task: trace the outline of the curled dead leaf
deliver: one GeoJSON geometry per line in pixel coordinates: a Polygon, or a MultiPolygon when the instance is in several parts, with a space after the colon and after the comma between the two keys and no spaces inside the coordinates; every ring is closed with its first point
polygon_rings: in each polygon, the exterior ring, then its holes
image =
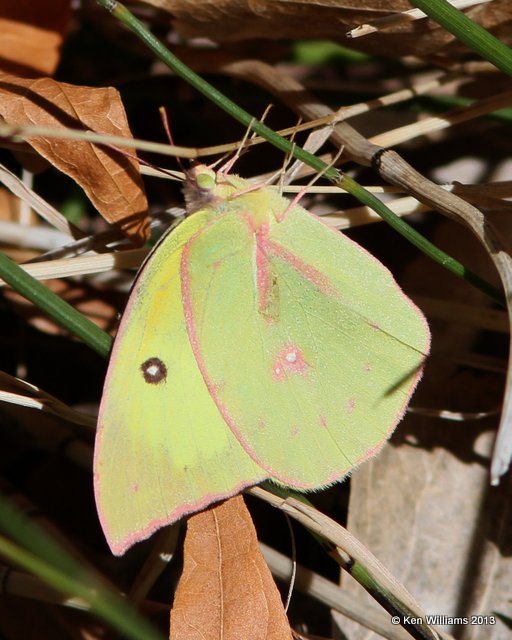
{"type": "Polygon", "coordinates": [[[184,549],[184,570],[176,593],[171,616],[170,640],[237,640],[241,638],[255,640],[291,640],[291,633],[280,596],[259,547],[255,529],[242,497],[238,496],[189,518],[184,549]]]}
{"type": "MultiPolygon", "coordinates": [[[[132,157],[128,157],[119,150],[108,147],[103,147],[79,140],[35,136],[28,139],[29,144],[53,165],[76,181],[84,190],[93,204],[106,220],[116,225],[138,246],[148,238],[147,202],[142,180],[133,150],[128,150],[132,157]]],[[[88,130],[100,133],[132,137],[119,92],[113,88],[97,88],[72,85],[56,81],[50,78],[25,79],[7,74],[0,74],[0,114],[10,125],[40,125],[88,130]]]]}

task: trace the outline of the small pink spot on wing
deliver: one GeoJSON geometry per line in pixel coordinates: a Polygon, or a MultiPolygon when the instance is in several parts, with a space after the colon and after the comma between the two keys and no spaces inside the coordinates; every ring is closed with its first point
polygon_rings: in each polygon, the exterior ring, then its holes
{"type": "Polygon", "coordinates": [[[297,426],[293,426],[290,432],[290,435],[293,437],[297,437],[300,433],[300,428],[297,426]]]}
{"type": "Polygon", "coordinates": [[[305,360],[301,351],[295,344],[288,344],[282,348],[274,362],[272,370],[274,380],[280,381],[293,375],[304,375],[307,370],[310,366],[305,360]]]}
{"type": "Polygon", "coordinates": [[[319,423],[320,427],[325,428],[327,428],[327,419],[324,415],[320,415],[319,419],[319,423]]]}
{"type": "Polygon", "coordinates": [[[282,367],[278,365],[275,365],[273,369],[273,376],[276,381],[281,381],[285,376],[284,371],[282,367]]]}
{"type": "Polygon", "coordinates": [[[134,494],[138,492],[140,487],[139,484],[140,483],[133,483],[130,488],[131,493],[134,494]]]}
{"type": "Polygon", "coordinates": [[[356,405],[356,401],[354,398],[350,398],[347,404],[347,413],[351,414],[354,410],[356,405]]]}
{"type": "Polygon", "coordinates": [[[368,373],[369,372],[372,370],[372,364],[368,362],[366,363],[365,364],[363,370],[368,373]]]}

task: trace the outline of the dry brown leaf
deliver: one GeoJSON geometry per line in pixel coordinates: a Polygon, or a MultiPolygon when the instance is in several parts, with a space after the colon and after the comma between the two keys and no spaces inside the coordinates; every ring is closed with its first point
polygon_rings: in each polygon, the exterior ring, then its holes
{"type": "MultiPolygon", "coordinates": [[[[310,38],[328,38],[345,45],[371,53],[390,56],[409,55],[426,56],[434,53],[441,55],[464,49],[452,35],[430,20],[420,20],[357,39],[347,38],[346,33],[357,26],[394,13],[412,9],[407,0],[217,0],[142,0],[168,11],[173,16],[176,29],[186,37],[205,36],[217,41],[236,41],[252,38],[283,39],[310,38]]],[[[467,15],[506,42],[511,39],[512,9],[509,0],[496,0],[492,3],[476,6],[465,11],[467,15]]]]}
{"type": "Polygon", "coordinates": [[[70,0],[7,0],[3,0],[0,4],[0,67],[3,71],[26,77],[30,77],[53,74],[60,59],[61,47],[68,28],[71,11],[70,0]]]}
{"type": "Polygon", "coordinates": [[[194,516],[188,520],[184,551],[184,569],[176,594],[171,615],[171,640],[280,640],[291,640],[291,632],[278,591],[259,548],[255,529],[242,497],[238,496],[194,516]]]}
{"type": "MultiPolygon", "coordinates": [[[[148,238],[147,202],[137,162],[116,150],[91,144],[85,141],[49,138],[38,136],[27,139],[30,145],[53,165],[76,181],[84,190],[98,211],[110,222],[117,225],[138,246],[148,238]]],[[[132,137],[118,90],[112,88],[95,88],[61,83],[49,78],[41,78],[34,80],[24,79],[6,74],[0,74],[0,114],[9,124],[18,125],[28,124],[91,130],[95,132],[132,137]]]]}

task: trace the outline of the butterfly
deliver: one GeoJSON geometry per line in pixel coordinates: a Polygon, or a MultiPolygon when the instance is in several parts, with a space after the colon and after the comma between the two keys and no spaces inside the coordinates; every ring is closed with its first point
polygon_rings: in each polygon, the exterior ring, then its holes
{"type": "Polygon", "coordinates": [[[113,347],[100,408],[94,462],[95,493],[100,521],[113,553],[119,555],[136,542],[150,536],[157,529],[267,479],[303,491],[323,488],[342,479],[355,467],[378,452],[402,416],[421,374],[431,338],[424,316],[399,287],[389,271],[367,251],[267,185],[255,187],[246,180],[198,165],[191,172],[186,193],[189,217],[158,244],[138,274],[113,347]]]}

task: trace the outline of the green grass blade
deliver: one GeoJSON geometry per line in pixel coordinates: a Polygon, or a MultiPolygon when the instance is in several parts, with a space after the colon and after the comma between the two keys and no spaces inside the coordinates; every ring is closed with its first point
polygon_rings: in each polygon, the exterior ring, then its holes
{"type": "Polygon", "coordinates": [[[410,0],[411,4],[418,8],[463,42],[471,49],[476,52],[506,74],[512,75],[512,50],[482,27],[474,22],[463,13],[454,7],[446,0],[410,0]]]}
{"type": "Polygon", "coordinates": [[[108,587],[95,575],[83,566],[60,546],[40,527],[32,522],[2,496],[0,496],[0,529],[18,544],[0,535],[0,554],[12,562],[41,579],[67,597],[77,597],[89,604],[91,612],[132,640],[164,640],[162,636],[126,601],[117,593],[108,587]]]}

